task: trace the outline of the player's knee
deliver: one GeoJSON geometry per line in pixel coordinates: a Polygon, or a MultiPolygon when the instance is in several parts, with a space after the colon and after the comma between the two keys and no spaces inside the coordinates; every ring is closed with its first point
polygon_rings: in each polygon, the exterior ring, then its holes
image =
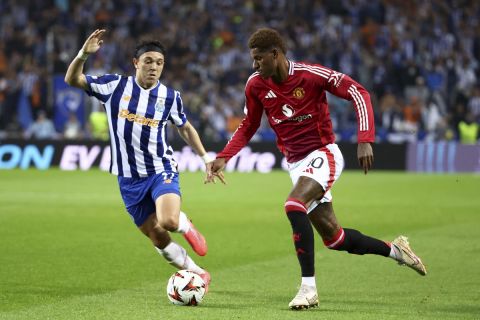
{"type": "Polygon", "coordinates": [[[340,251],[340,247],[338,246],[331,245],[329,244],[325,241],[324,240],[324,245],[327,249],[340,251]]]}
{"type": "Polygon", "coordinates": [[[328,249],[335,250],[344,250],[345,234],[343,228],[340,228],[331,238],[323,240],[324,244],[328,249]]]}
{"type": "Polygon", "coordinates": [[[301,200],[294,198],[291,197],[287,199],[284,204],[284,208],[286,213],[293,212],[293,211],[307,213],[307,208],[305,204],[301,200]]]}
{"type": "Polygon", "coordinates": [[[173,232],[177,230],[178,230],[179,225],[179,221],[173,217],[168,217],[161,220],[160,223],[161,228],[162,228],[168,231],[173,232]]]}

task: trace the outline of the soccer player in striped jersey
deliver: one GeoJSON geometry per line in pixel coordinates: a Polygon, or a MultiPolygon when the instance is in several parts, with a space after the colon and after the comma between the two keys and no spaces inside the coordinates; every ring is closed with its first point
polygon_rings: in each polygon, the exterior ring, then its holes
{"type": "Polygon", "coordinates": [[[206,182],[214,182],[217,177],[225,183],[224,178],[221,174],[227,161],[239,152],[249,141],[259,127],[263,112],[267,117],[270,125],[276,134],[278,147],[287,159],[290,176],[294,186],[283,205],[292,228],[294,245],[300,266],[302,279],[300,289],[288,306],[292,309],[304,309],[318,305],[314,266],[314,235],[311,223],[321,236],[325,245],[330,249],[344,251],[353,254],[374,254],[392,258],[400,264],[409,266],[422,275],[426,275],[426,270],[420,259],[412,251],[406,238],[401,236],[390,243],[367,236],[354,229],[342,228],[335,215],[332,204],[331,188],[338,179],[343,169],[344,163],[343,157],[335,141],[326,95],[327,91],[334,95],[352,102],[357,115],[358,125],[358,160],[366,175],[373,163],[373,153],[371,145],[375,139],[373,114],[369,94],[361,85],[346,75],[317,64],[293,62],[286,57],[286,45],[278,32],[272,29],[262,28],[253,33],[249,40],[249,46],[255,72],[247,80],[245,91],[245,117],[231,139],[218,155],[206,182]]]}
{"type": "Polygon", "coordinates": [[[208,286],[210,279],[209,273],[197,265],[188,255],[183,247],[172,241],[169,232],[180,232],[198,255],[203,256],[207,253],[207,245],[205,239],[181,210],[181,195],[177,167],[172,148],[167,141],[166,126],[169,121],[176,126],[180,135],[206,163],[207,171],[211,168],[212,161],[207,154],[196,130],[186,118],[181,97],[179,92],[166,86],[159,81],[165,62],[165,48],[159,41],[142,42],[136,48],[133,61],[136,71],[134,76],[126,76],[111,74],[92,76],[83,74],[83,66],[89,55],[98,51],[102,44],[105,31],[96,29],[87,39],[78,54],[71,63],[66,73],[65,80],[69,85],[83,89],[90,95],[98,99],[105,107],[108,118],[112,158],[110,172],[118,176],[119,187],[126,209],[141,232],[149,238],[159,253],[171,264],[180,269],[187,269],[199,274],[208,286]]]}

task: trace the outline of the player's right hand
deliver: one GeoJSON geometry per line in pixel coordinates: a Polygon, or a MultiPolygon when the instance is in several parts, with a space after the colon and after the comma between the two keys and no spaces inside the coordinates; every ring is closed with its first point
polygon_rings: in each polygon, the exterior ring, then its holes
{"type": "Polygon", "coordinates": [[[357,149],[357,155],[359,164],[363,169],[366,175],[371,168],[374,160],[373,151],[372,147],[370,143],[359,143],[357,149]]]}
{"type": "Polygon", "coordinates": [[[84,44],[82,48],[83,52],[89,54],[97,52],[100,48],[103,43],[102,37],[106,31],[105,29],[96,29],[87,39],[84,44]]]}
{"type": "Polygon", "coordinates": [[[227,184],[223,173],[223,170],[225,166],[226,162],[225,158],[218,158],[214,160],[214,161],[207,164],[207,176],[205,182],[206,183],[216,183],[216,178],[218,178],[223,184],[227,184]]]}

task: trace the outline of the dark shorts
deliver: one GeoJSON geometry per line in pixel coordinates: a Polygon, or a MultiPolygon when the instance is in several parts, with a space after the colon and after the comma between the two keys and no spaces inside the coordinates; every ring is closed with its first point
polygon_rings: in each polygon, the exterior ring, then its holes
{"type": "Polygon", "coordinates": [[[169,193],[173,193],[181,196],[178,172],[163,172],[160,174],[143,178],[127,178],[119,176],[118,181],[120,189],[120,192],[127,210],[136,225],[141,226],[151,214],[155,212],[155,200],[160,196],[169,193]]]}

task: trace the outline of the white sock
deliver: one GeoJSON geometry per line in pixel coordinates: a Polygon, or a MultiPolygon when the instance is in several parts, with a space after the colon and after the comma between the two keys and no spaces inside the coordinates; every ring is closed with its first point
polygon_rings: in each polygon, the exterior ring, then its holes
{"type": "Polygon", "coordinates": [[[179,269],[185,269],[190,270],[197,273],[204,273],[204,270],[197,265],[195,263],[188,255],[185,249],[178,244],[172,241],[171,243],[167,245],[164,249],[160,249],[155,247],[158,252],[172,265],[179,269]]]}
{"type": "Polygon", "coordinates": [[[160,248],[155,247],[158,252],[171,264],[179,269],[184,269],[185,264],[188,256],[185,249],[178,244],[172,241],[163,249],[158,249],[160,248]]]}
{"type": "Polygon", "coordinates": [[[187,255],[187,256],[184,268],[188,270],[192,271],[198,274],[203,274],[205,271],[200,267],[187,255]]]}
{"type": "Polygon", "coordinates": [[[183,234],[189,231],[190,227],[190,223],[186,215],[183,211],[180,211],[179,218],[179,225],[177,231],[178,233],[182,233],[183,234]]]}
{"type": "Polygon", "coordinates": [[[316,281],[314,276],[312,277],[302,277],[302,285],[306,285],[314,287],[316,287],[316,281]]]}
{"type": "Polygon", "coordinates": [[[399,259],[398,260],[399,254],[398,250],[392,243],[391,245],[391,250],[389,256],[391,258],[398,261],[399,259]]]}

